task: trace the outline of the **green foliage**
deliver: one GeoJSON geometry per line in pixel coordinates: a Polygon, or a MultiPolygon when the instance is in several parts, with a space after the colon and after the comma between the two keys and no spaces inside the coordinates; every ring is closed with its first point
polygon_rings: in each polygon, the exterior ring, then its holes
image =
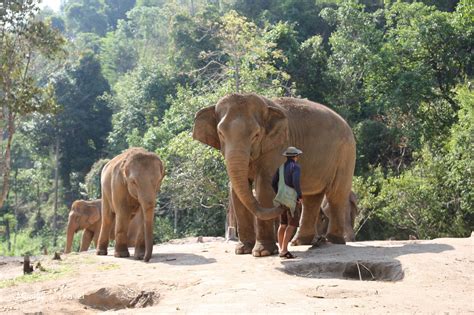
{"type": "Polygon", "coordinates": [[[43,240],[37,237],[32,238],[28,230],[23,230],[21,233],[13,235],[11,238],[11,248],[9,251],[6,240],[0,243],[0,256],[19,256],[27,254],[32,255],[42,254],[43,240]]]}
{"type": "MultiPolygon", "coordinates": [[[[36,6],[29,2],[11,1],[9,11],[2,11],[1,20],[13,27],[2,29],[2,61],[0,91],[3,95],[1,128],[14,127],[17,132],[11,146],[12,184],[0,216],[8,219],[11,237],[4,235],[5,224],[0,223],[2,246],[12,245],[17,236],[16,254],[31,244],[30,250],[38,252],[42,246],[51,247],[54,189],[54,147],[59,140],[60,167],[58,228],[62,229],[66,223],[69,202],[83,194],[92,199],[100,196],[99,174],[104,158],[110,158],[130,146],[141,146],[158,153],[164,162],[167,173],[159,197],[159,209],[155,223],[155,242],[188,235],[222,235],[228,198],[227,176],[220,153],[191,139],[195,112],[215,103],[224,95],[236,92],[254,92],[270,97],[290,95],[304,97],[328,105],[349,121],[357,140],[357,161],[353,188],[358,194],[361,213],[357,219],[358,239],[407,238],[410,234],[422,238],[445,236],[467,236],[473,228],[472,155],[473,94],[471,89],[474,33],[474,11],[471,0],[376,1],[372,0],[219,0],[170,1],[154,0],[69,0],[60,16],[47,11],[37,15],[36,6]],[[60,67],[52,60],[61,50],[62,40],[58,31],[68,35],[69,61],[60,67]],[[28,243],[22,240],[25,230],[36,241],[28,243]],[[16,120],[7,127],[7,113],[16,120]]],[[[1,140],[2,154],[9,143],[1,140]]],[[[57,247],[62,248],[64,239],[60,239],[57,247]]]]}
{"type": "Polygon", "coordinates": [[[365,178],[356,178],[354,188],[359,197],[359,207],[361,211],[358,225],[361,229],[359,237],[363,239],[370,238],[374,234],[384,238],[395,237],[401,239],[406,239],[410,233],[420,238],[430,238],[447,236],[464,237],[469,236],[474,227],[473,150],[472,145],[474,106],[474,93],[465,87],[459,87],[457,91],[457,98],[461,108],[459,112],[459,123],[453,125],[445,147],[431,151],[427,146],[419,153],[413,165],[398,176],[389,173],[384,175],[380,168],[373,171],[371,176],[365,178]],[[379,229],[383,222],[383,230],[379,229]]]}
{"type": "Polygon", "coordinates": [[[105,35],[107,28],[107,16],[102,11],[102,3],[98,0],[70,0],[65,7],[66,21],[69,30],[74,33],[95,33],[101,36],[105,35]]]}
{"type": "Polygon", "coordinates": [[[97,199],[101,197],[101,172],[106,163],[110,161],[110,159],[100,159],[92,165],[90,170],[85,177],[84,182],[82,186],[83,190],[83,194],[89,199],[97,199]]]}
{"type": "Polygon", "coordinates": [[[154,223],[153,238],[154,243],[163,243],[178,237],[178,234],[175,233],[171,222],[167,217],[163,217],[157,216],[159,217],[155,217],[154,223]]]}
{"type": "Polygon", "coordinates": [[[159,64],[139,66],[132,72],[124,76],[115,86],[116,94],[115,96],[108,95],[105,100],[114,111],[112,121],[113,129],[109,136],[110,147],[112,152],[118,153],[132,145],[141,145],[136,140],[144,135],[147,129],[157,125],[162,118],[166,109],[170,106],[167,101],[167,96],[175,93],[175,85],[174,78],[169,76],[159,64]]]}
{"type": "Polygon", "coordinates": [[[106,36],[102,38],[102,45],[100,55],[101,64],[102,66],[104,75],[111,84],[112,86],[117,82],[118,78],[134,68],[136,65],[138,57],[138,52],[134,42],[131,38],[131,31],[129,25],[124,21],[122,20],[118,22],[117,29],[113,32],[108,32],[106,36]]]}
{"type": "Polygon", "coordinates": [[[365,112],[372,112],[369,104],[365,104],[364,85],[366,75],[382,43],[383,31],[377,27],[380,16],[379,12],[372,14],[364,11],[364,6],[359,4],[355,1],[345,1],[336,9],[325,8],[321,13],[322,17],[331,24],[336,26],[336,30],[331,35],[329,39],[332,53],[328,59],[328,66],[327,79],[333,86],[327,95],[327,99],[337,110],[340,114],[351,122],[360,119],[361,114],[367,117],[365,112]]]}
{"type": "Polygon", "coordinates": [[[159,156],[164,160],[167,174],[163,183],[160,195],[160,202],[170,211],[170,215],[177,211],[180,218],[178,233],[197,234],[222,235],[224,231],[225,213],[227,201],[227,179],[222,157],[219,152],[194,141],[188,132],[182,132],[172,139],[167,146],[159,150],[159,156]]]}

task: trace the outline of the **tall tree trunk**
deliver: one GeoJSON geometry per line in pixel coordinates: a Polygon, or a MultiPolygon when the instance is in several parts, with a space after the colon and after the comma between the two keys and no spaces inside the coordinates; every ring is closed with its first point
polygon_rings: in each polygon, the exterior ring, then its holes
{"type": "Polygon", "coordinates": [[[195,11],[194,0],[190,0],[190,15],[193,16],[195,15],[195,11]]]}
{"type": "Polygon", "coordinates": [[[10,233],[10,221],[11,220],[7,219],[5,221],[5,226],[6,228],[5,233],[7,241],[7,245],[8,251],[9,253],[11,250],[10,233]]]}
{"type": "Polygon", "coordinates": [[[58,198],[58,193],[59,171],[59,136],[56,137],[55,150],[55,177],[54,196],[53,227],[53,246],[56,246],[57,240],[57,220],[58,198]]]}
{"type": "Polygon", "coordinates": [[[178,215],[178,210],[175,206],[174,213],[174,232],[176,235],[177,231],[177,227],[178,215]]]}
{"type": "Polygon", "coordinates": [[[8,132],[7,142],[5,150],[6,151],[1,153],[4,155],[4,160],[1,166],[2,175],[3,179],[2,189],[0,197],[0,208],[2,208],[6,199],[7,199],[9,188],[9,178],[11,166],[11,148],[13,137],[15,130],[14,119],[15,121],[15,114],[10,111],[6,114],[8,120],[7,125],[7,134],[8,132]]]}

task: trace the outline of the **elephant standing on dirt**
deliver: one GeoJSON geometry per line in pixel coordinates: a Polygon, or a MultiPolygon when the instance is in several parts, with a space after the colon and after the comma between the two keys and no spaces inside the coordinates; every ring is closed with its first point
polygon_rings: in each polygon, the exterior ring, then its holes
{"type": "MultiPolygon", "coordinates": [[[[101,226],[101,199],[91,200],[92,201],[82,200],[78,200],[74,201],[69,212],[67,229],[66,234],[66,240],[65,253],[70,253],[71,251],[74,234],[81,230],[84,230],[81,241],[80,251],[87,251],[92,241],[93,241],[96,248],[101,226]]],[[[138,229],[143,223],[143,217],[140,213],[132,219],[128,232],[128,246],[134,246],[138,229]]],[[[114,240],[114,229],[111,229],[110,240],[114,240]]]]}
{"type": "Polygon", "coordinates": [[[251,253],[255,256],[266,256],[277,252],[274,224],[273,220],[284,210],[280,207],[273,207],[274,192],[271,185],[272,177],[277,169],[285,160],[281,153],[289,146],[295,146],[303,151],[299,163],[301,167],[301,184],[304,208],[300,227],[295,238],[299,244],[310,244],[315,235],[316,218],[324,195],[326,195],[331,209],[327,237],[332,243],[344,243],[344,227],[350,219],[345,210],[349,207],[349,200],[355,163],[355,141],[351,128],[337,113],[322,105],[304,99],[282,98],[271,100],[255,94],[232,94],[222,98],[216,105],[201,109],[195,116],[193,138],[222,151],[225,160],[227,170],[232,186],[232,201],[236,212],[238,231],[240,241],[235,250],[237,254],[251,253]],[[252,184],[256,191],[256,199],[252,193],[252,184]]]}
{"type": "Polygon", "coordinates": [[[156,196],[159,191],[164,174],[164,167],[158,156],[141,148],[130,148],[114,158],[105,165],[101,173],[102,204],[103,216],[97,251],[97,255],[107,255],[107,250],[110,232],[113,226],[113,220],[115,216],[115,257],[130,257],[127,242],[127,233],[130,221],[133,215],[140,212],[143,217],[143,224],[138,230],[135,245],[135,258],[148,262],[151,258],[153,246],[153,230],[154,210],[156,203],[156,196]]]}

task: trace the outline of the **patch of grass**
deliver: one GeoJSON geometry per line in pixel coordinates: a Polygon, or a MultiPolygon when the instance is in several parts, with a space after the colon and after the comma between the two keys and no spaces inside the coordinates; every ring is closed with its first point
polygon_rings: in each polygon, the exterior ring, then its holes
{"type": "Polygon", "coordinates": [[[77,264],[93,264],[98,262],[97,258],[95,256],[87,255],[81,255],[77,253],[73,254],[68,254],[68,256],[65,261],[67,265],[68,264],[72,264],[70,265],[77,264]]]}
{"type": "Polygon", "coordinates": [[[17,285],[24,283],[32,283],[50,280],[57,279],[73,272],[73,269],[71,265],[61,265],[54,269],[49,266],[43,271],[35,270],[32,274],[22,275],[15,278],[6,280],[0,281],[0,288],[5,288],[17,285]]]}
{"type": "Polygon", "coordinates": [[[98,267],[97,269],[101,271],[113,270],[120,269],[120,265],[115,263],[110,263],[112,264],[103,264],[99,266],[98,267]]]}

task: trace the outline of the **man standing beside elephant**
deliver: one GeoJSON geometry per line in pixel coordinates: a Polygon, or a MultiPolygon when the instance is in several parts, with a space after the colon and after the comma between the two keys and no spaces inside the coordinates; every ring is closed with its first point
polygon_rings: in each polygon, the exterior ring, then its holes
{"type": "Polygon", "coordinates": [[[288,244],[296,229],[299,225],[300,216],[302,208],[302,194],[300,186],[300,181],[301,171],[300,166],[297,162],[298,158],[302,153],[302,151],[294,147],[289,146],[282,155],[287,156],[287,161],[277,170],[272,180],[272,186],[277,196],[275,201],[278,203],[278,195],[279,190],[284,189],[283,184],[286,184],[295,195],[289,197],[289,202],[294,204],[289,206],[283,205],[286,210],[280,215],[280,223],[278,231],[278,242],[280,250],[279,256],[290,259],[295,257],[288,250],[288,244]]]}

